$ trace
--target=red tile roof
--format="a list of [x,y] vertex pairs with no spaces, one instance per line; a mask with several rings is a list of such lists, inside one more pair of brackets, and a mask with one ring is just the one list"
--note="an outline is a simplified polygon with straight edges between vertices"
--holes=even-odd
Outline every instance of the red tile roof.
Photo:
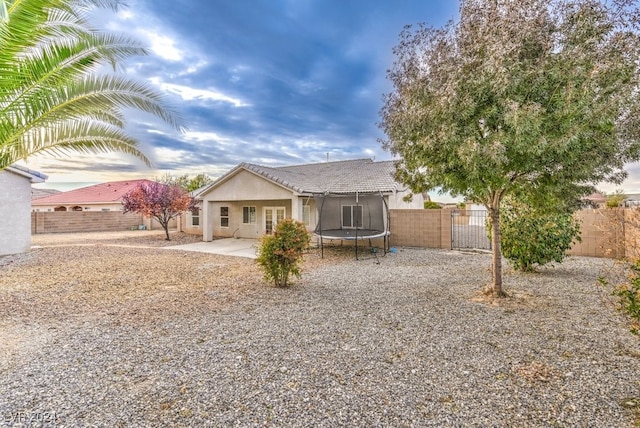
[[151,180],[141,179],[139,180],[132,180],[103,183],[56,194],[32,201],[32,205],[76,204],[101,203],[113,203],[121,201],[123,195],[140,184],[146,182],[151,183]]

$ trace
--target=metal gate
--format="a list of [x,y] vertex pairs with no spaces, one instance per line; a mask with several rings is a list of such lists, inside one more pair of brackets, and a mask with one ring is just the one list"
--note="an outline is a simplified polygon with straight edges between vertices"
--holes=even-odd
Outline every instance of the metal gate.
[[489,238],[487,225],[488,223],[488,212],[484,210],[464,210],[454,209],[451,214],[452,240],[452,249],[476,249],[491,250],[491,242]]

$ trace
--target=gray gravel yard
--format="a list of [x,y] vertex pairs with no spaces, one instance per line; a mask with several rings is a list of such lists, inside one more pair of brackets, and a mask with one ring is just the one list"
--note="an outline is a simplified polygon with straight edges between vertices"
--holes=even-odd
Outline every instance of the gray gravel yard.
[[[505,268],[505,285],[510,298],[489,302],[478,292],[489,278],[491,255],[420,249],[402,249],[379,259],[355,261],[351,252],[326,250],[322,260],[316,250],[307,255],[302,279],[289,289],[277,289],[264,284],[253,260],[154,248],[168,243],[134,234],[127,239],[83,239],[84,247],[71,240],[47,245],[46,237],[37,237],[39,248],[26,255],[0,258],[0,426],[198,427],[215,426],[333,427],[338,426],[632,427],[640,421],[640,339],[629,332],[607,291],[595,281],[607,264],[600,259],[571,258],[561,265],[533,274],[519,274]],[[175,243],[184,243],[190,238],[176,235]]]

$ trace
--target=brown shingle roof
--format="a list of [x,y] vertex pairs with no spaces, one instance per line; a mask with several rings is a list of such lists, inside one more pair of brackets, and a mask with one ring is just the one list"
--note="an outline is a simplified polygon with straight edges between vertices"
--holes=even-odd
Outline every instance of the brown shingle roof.
[[119,202],[123,195],[140,184],[146,182],[150,183],[150,180],[142,179],[140,180],[132,180],[102,183],[95,185],[60,193],[42,198],[37,199],[32,202],[33,206],[42,205],[69,204],[94,203],[112,203]]

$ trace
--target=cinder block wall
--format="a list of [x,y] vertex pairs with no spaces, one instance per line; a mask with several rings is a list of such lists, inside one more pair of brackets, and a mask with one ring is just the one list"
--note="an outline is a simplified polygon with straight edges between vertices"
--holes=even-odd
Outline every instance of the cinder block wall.
[[581,210],[575,213],[575,217],[581,224],[581,232],[582,242],[575,243],[568,254],[579,256],[614,258],[620,258],[625,257],[625,242],[624,223],[627,209],[608,209],[599,209]]
[[127,230],[132,228],[136,228],[145,223],[141,214],[115,212],[117,211],[103,212],[94,211],[78,212],[69,211],[67,212],[31,212],[31,234],[56,233],[82,232],[113,231]]
[[[597,209],[579,211],[574,215],[581,223],[582,242],[574,244],[569,253],[570,255],[581,256],[613,258],[621,258],[625,257],[636,258],[640,257],[640,211],[629,209]],[[446,209],[438,210],[396,209],[390,211],[391,223],[390,227],[391,237],[391,245],[400,246],[451,249],[451,210]],[[465,222],[457,216],[455,222]]]
[[427,209],[422,210],[418,209],[392,209],[390,212],[390,237],[391,245],[398,246],[451,249],[451,211],[446,209],[435,209],[431,210]]

